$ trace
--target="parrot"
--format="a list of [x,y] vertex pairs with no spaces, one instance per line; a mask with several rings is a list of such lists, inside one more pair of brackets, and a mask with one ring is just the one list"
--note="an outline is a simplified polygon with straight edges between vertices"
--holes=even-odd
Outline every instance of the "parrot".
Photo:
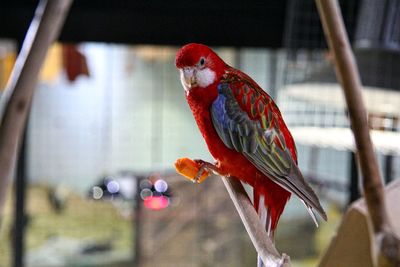
[[326,221],[327,216],[317,196],[301,174],[298,166],[296,146],[293,138],[285,123],[278,107],[270,96],[249,76],[243,72],[228,65],[208,46],[196,43],[189,43],[178,50],[175,59],[175,66],[179,70],[181,83],[184,90],[187,102],[210,153],[215,160],[215,164],[200,160],[196,160],[201,166],[198,174],[195,178],[199,177],[205,169],[226,176],[234,177],[253,188],[253,204],[269,236],[273,239],[277,224],[287,202],[292,194],[296,195],[306,207],[316,225],[318,226],[314,210]]

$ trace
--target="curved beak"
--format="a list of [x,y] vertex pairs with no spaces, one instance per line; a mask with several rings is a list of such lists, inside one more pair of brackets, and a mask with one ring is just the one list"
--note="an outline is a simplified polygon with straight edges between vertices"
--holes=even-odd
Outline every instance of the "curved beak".
[[196,73],[196,71],[194,67],[187,67],[180,69],[181,82],[183,86],[187,91],[196,86],[197,86]]

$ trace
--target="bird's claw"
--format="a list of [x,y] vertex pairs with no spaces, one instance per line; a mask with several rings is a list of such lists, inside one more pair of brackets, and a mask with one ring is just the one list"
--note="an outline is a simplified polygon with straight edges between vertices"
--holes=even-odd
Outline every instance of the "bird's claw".
[[196,175],[193,179],[193,183],[199,183],[200,181],[200,177],[203,175],[204,171],[208,171],[208,175],[209,177],[211,173],[218,173],[218,168],[214,164],[204,161],[200,159],[195,159],[194,161],[200,166],[198,171]]
[[205,165],[201,165],[196,175],[193,179],[193,181],[192,179],[193,183],[199,183],[200,178],[203,174],[206,169]]

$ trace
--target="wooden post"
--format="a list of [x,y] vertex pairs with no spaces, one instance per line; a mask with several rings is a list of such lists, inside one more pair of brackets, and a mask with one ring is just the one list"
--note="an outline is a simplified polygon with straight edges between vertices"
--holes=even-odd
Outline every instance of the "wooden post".
[[39,72],[43,63],[49,47],[56,39],[64,22],[65,18],[68,13],[72,0],[41,0],[39,3],[12,72],[6,88],[1,99],[1,103],[0,107],[1,111],[0,144],[0,227],[3,216],[3,209],[6,197],[8,186],[20,147],[23,132],[25,128],[27,116],[30,108],[34,90],[36,86]]
[[371,141],[367,119],[367,112],[363,100],[361,89],[361,83],[354,56],[349,43],[338,4],[336,0],[318,0],[316,1],[330,50],[334,54],[336,75],[342,86],[346,101],[352,129],[354,134],[362,173],[364,178],[362,182],[365,196],[375,232],[382,231],[387,220],[383,195],[383,186],[378,166]]
[[[363,192],[367,205],[375,236],[380,253],[379,258],[383,255],[384,261],[393,263],[385,266],[398,266],[395,262],[399,263],[400,244],[397,238],[393,236],[389,223],[385,204],[383,184],[370,136],[367,118],[367,112],[363,101],[360,77],[353,53],[351,49],[344,25],[340,9],[337,0],[315,0],[322,23],[328,45],[334,57],[336,75],[342,86],[346,101],[352,129],[355,139],[360,166],[361,167]],[[385,244],[386,248],[380,245]],[[387,248],[389,243],[390,249]],[[393,241],[397,239],[397,243]]]
[[265,266],[272,267],[290,267],[291,265],[289,256],[285,254],[281,256],[268,236],[266,231],[262,225],[253,205],[248,196],[241,183],[237,178],[231,177],[222,177],[223,182],[236,208],[257,252],[261,257]]

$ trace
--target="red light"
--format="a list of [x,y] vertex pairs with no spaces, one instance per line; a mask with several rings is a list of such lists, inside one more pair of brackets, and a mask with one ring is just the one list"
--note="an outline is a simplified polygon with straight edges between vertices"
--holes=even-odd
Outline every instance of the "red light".
[[154,210],[160,210],[165,208],[169,205],[169,201],[167,197],[163,196],[149,196],[144,199],[144,206],[149,209]]

